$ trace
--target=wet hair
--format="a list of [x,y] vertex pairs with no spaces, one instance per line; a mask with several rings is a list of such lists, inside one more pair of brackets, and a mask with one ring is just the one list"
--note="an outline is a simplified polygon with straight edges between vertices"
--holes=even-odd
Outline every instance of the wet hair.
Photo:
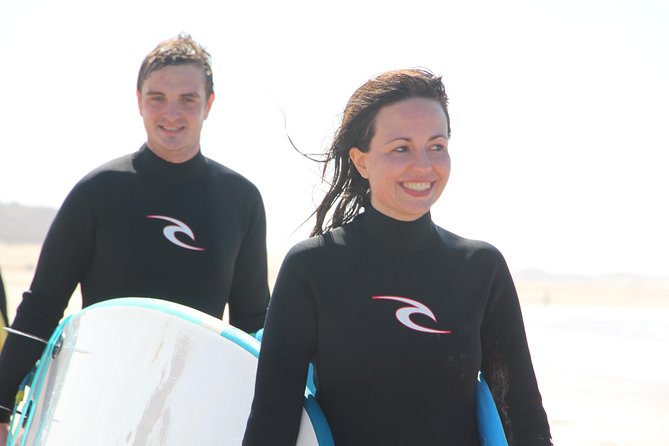
[[[382,107],[412,98],[424,98],[437,101],[441,106],[447,118],[447,137],[451,133],[448,109],[448,99],[441,77],[425,69],[404,69],[384,72],[371,79],[358,88],[350,98],[344,110],[341,123],[335,133],[333,141],[325,155],[322,177],[330,188],[315,211],[316,221],[311,235],[318,235],[350,222],[364,208],[370,204],[370,190],[369,181],[361,176],[349,157],[349,150],[353,147],[357,147],[363,152],[367,152],[375,130],[375,118]],[[326,179],[329,166],[333,170],[331,179]],[[327,216],[330,222],[325,224]]]
[[200,44],[193,40],[189,34],[181,33],[177,37],[169,39],[159,43],[144,59],[140,68],[137,81],[137,90],[141,92],[144,81],[154,72],[168,66],[173,66],[191,64],[202,68],[205,78],[205,91],[207,99],[214,92],[213,79],[213,75],[211,65],[211,56]]

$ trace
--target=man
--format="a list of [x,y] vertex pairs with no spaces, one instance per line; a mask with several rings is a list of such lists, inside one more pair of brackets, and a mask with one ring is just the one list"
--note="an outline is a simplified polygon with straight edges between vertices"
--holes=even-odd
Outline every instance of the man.
[[[219,318],[223,315],[225,305],[229,304],[230,323],[247,332],[258,331],[263,325],[268,299],[265,211],[260,194],[254,185],[235,172],[203,156],[200,150],[200,132],[214,100],[213,81],[209,54],[187,34],[161,43],[145,58],[139,72],[137,87],[138,107],[146,128],[147,141],[137,152],[109,162],[85,176],[72,190],[61,207],[46,237],[30,290],[25,293],[12,325],[13,330],[47,340],[61,319],[73,291],[80,283],[83,307],[108,299],[128,296],[161,298],[189,306]],[[44,344],[24,336],[9,334],[0,359],[0,423],[8,421],[19,383],[40,356]],[[0,444],[4,444],[8,424],[0,426]]]

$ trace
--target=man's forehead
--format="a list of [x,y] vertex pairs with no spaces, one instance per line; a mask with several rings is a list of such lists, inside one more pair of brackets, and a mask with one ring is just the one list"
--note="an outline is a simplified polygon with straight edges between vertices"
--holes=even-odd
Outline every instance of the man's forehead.
[[180,94],[199,95],[203,95],[206,87],[206,79],[203,71],[200,67],[190,64],[186,65],[174,65],[166,66],[154,71],[148,75],[143,84],[142,90],[146,94],[165,92],[176,92]]

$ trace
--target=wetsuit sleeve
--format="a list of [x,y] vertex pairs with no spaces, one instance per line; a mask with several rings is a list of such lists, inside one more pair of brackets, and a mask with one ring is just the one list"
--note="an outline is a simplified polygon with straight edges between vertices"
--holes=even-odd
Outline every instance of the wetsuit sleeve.
[[[0,338],[0,352],[2,351],[4,343],[7,333],[4,328],[9,325],[8,318],[6,296],[3,282],[1,272],[0,273]],[[5,409],[0,409],[0,422],[3,422],[7,421],[7,417],[8,411]]]
[[[92,251],[94,237],[93,222],[93,212],[80,191],[76,187],[66,199],[57,214],[48,232],[42,248],[30,290],[24,293],[22,301],[18,307],[12,328],[20,332],[28,333],[43,339],[48,339],[62,317],[71,296],[86,268]],[[14,407],[14,399],[21,381],[34,365],[44,348],[44,343],[10,333],[0,356],[0,405],[10,408]]]
[[505,261],[499,252],[494,251],[495,258],[491,280],[489,300],[484,317],[481,334],[482,348],[482,370],[489,383],[501,416],[510,445],[519,446],[552,446],[551,436],[546,414],[544,410],[531,359],[518,297],[512,278]]
[[315,349],[316,339],[316,315],[312,291],[300,265],[289,253],[281,268],[271,298],[262,342],[256,381],[254,398],[243,442],[244,446],[294,446],[298,435],[308,367],[309,362]]
[[251,212],[248,230],[242,242],[236,261],[234,277],[229,299],[229,315],[231,324],[247,332],[254,332],[263,327],[269,299],[269,292],[267,272],[266,223],[265,211],[260,194],[256,191],[257,195],[256,202]]
[[2,314],[2,320],[7,327],[9,324],[8,318],[7,303],[4,285],[2,278],[1,271],[0,274],[0,311]]

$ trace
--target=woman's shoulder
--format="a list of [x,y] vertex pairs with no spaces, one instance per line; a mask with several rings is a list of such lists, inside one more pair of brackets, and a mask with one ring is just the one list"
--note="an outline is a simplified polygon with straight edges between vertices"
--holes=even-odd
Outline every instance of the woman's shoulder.
[[351,251],[352,244],[350,236],[346,226],[333,229],[321,235],[312,236],[293,245],[286,255],[286,259],[291,259],[292,261],[311,262],[317,262],[324,259],[345,255]]
[[330,250],[337,250],[345,247],[350,243],[347,239],[347,233],[346,228],[338,227],[323,234],[310,237],[297,243],[290,249],[289,254],[297,255],[302,254],[316,254],[326,252]]
[[440,240],[446,247],[454,252],[458,252],[468,258],[475,256],[480,256],[493,259],[503,259],[503,255],[497,247],[490,243],[482,240],[464,237],[443,228],[436,226],[438,236]]

